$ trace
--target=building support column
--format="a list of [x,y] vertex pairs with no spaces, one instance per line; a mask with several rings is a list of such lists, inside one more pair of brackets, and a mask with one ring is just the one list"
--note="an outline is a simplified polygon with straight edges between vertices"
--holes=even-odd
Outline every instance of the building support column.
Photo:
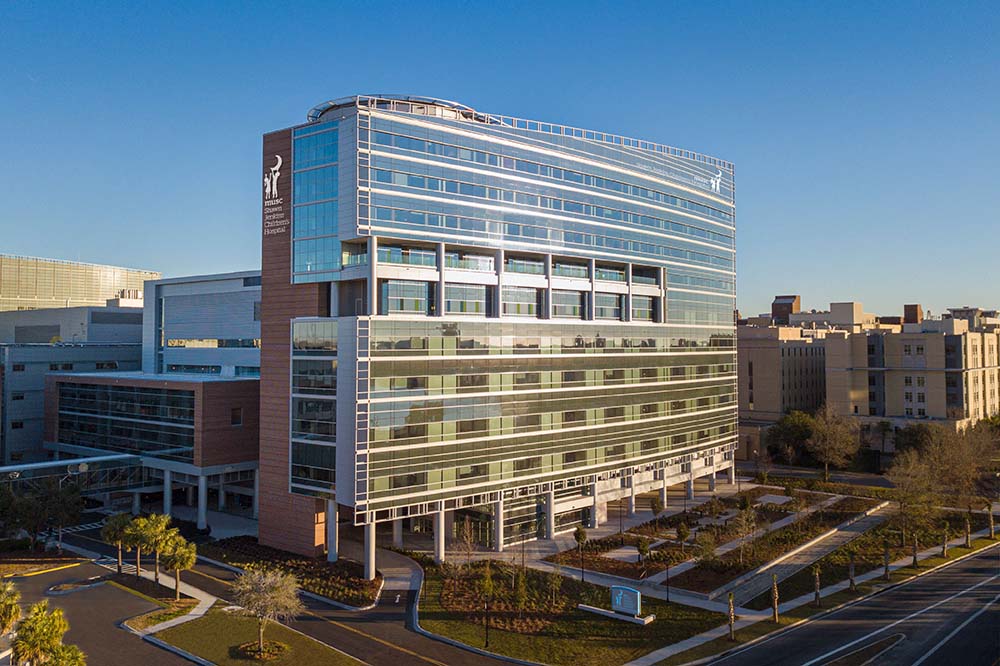
[[599,527],[600,521],[598,513],[599,499],[597,484],[592,484],[591,490],[593,498],[591,528],[595,529]]
[[634,517],[636,513],[636,490],[633,478],[632,483],[630,489],[630,493],[628,497],[628,517]]
[[730,467],[727,470],[727,482],[731,485],[736,484],[735,456],[731,461]]
[[498,501],[494,503],[494,550],[499,553],[504,551],[504,520],[503,516],[504,510],[504,502],[502,496]]
[[434,535],[434,559],[435,563],[440,564],[445,561],[445,512],[443,509],[438,511],[434,514],[434,525],[433,529]]
[[162,512],[166,515],[171,515],[172,511],[172,472],[168,468],[163,471],[163,505]]
[[217,507],[220,512],[224,510],[226,505],[225,490],[224,474],[220,474],[218,493],[218,502]]
[[398,518],[392,521],[392,543],[394,548],[401,549],[403,548],[403,518]]
[[366,580],[374,580],[376,573],[375,561],[376,539],[376,523],[369,523],[364,526],[364,548],[365,552],[364,565],[364,575]]
[[137,516],[141,513],[141,493],[134,491],[132,501],[132,507],[131,511],[132,515]]
[[258,469],[254,471],[253,497],[252,498],[252,516],[254,520],[258,519],[259,513],[259,503],[260,481],[260,470]]
[[436,261],[438,269],[439,280],[435,286],[436,292],[436,316],[445,316],[446,293],[445,272],[445,243],[438,243],[436,249]]
[[555,538],[556,525],[555,506],[555,491],[548,491],[546,495],[546,538],[550,540]]
[[693,500],[695,495],[694,486],[694,478],[689,479],[685,482],[686,494],[686,498],[689,500]]
[[205,474],[198,476],[197,503],[197,529],[202,530],[207,529],[208,478]]
[[666,509],[667,505],[668,493],[667,477],[666,468],[662,471],[663,473],[661,487],[659,490],[659,495],[662,506]]
[[338,522],[339,518],[338,504],[335,500],[329,499],[326,502],[326,536],[327,562],[337,562],[339,555],[339,526]]
[[372,235],[368,237],[367,248],[369,271],[369,276],[366,295],[368,311],[367,314],[372,315],[378,314],[379,303],[378,302],[379,295],[378,278],[378,247],[377,236]]
[[713,468],[713,470],[709,476],[708,475],[709,490],[713,492],[716,490],[716,474]]

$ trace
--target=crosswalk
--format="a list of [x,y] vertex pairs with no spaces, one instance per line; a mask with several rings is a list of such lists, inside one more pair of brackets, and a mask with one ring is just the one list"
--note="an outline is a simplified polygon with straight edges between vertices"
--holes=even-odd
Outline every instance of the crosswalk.
[[[113,572],[117,572],[117,560],[115,557],[103,556],[93,561],[94,563]],[[127,559],[123,560],[122,571],[124,573],[135,574],[136,568],[134,563],[129,563]]]
[[68,534],[96,529],[100,529],[104,523],[100,520],[95,522],[87,523],[63,528],[63,534]]

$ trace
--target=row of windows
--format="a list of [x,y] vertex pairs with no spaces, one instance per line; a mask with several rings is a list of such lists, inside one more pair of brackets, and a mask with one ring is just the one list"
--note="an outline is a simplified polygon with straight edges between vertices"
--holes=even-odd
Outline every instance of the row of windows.
[[[471,208],[452,203],[444,204],[426,201],[405,200],[401,198],[377,194],[372,197],[371,215],[373,220],[388,224],[394,228],[417,227],[421,230],[431,227],[454,230],[487,239],[503,236],[514,240],[531,239],[547,246],[577,247],[592,250],[596,248],[616,250],[624,254],[645,256],[657,259],[675,259],[731,271],[735,265],[732,256],[722,257],[638,239],[635,232],[616,228],[597,228],[592,225],[568,221],[544,220],[533,216],[501,211]],[[425,210],[412,210],[418,202]],[[453,213],[461,210],[462,216]],[[367,216],[362,209],[360,215]]]
[[166,342],[167,348],[260,348],[261,344],[260,338],[231,338],[227,339],[211,338],[198,338],[194,339],[186,338],[169,338]]
[[338,137],[338,131],[334,129],[321,133],[314,134],[304,138],[298,138],[294,140],[294,167],[296,171],[332,163],[337,161]]
[[130,386],[119,386],[69,383],[59,383],[59,412],[77,412],[112,417],[140,418],[148,420],[164,421],[191,425],[194,420],[194,392],[189,390],[146,388]]
[[717,220],[732,222],[733,216],[729,213],[666,193],[612,179],[539,163],[466,148],[374,130],[371,134],[373,144],[393,147],[403,150],[428,154],[497,167],[501,169],[519,172],[634,197],[672,206],[698,213]]
[[[727,248],[733,248],[733,236],[654,216],[646,215],[619,208],[608,207],[581,201],[466,182],[382,169],[371,169],[373,181],[410,189],[453,194],[567,213],[632,224],[657,230],[666,231],[718,243]],[[488,178],[491,182],[502,183],[500,179]]]

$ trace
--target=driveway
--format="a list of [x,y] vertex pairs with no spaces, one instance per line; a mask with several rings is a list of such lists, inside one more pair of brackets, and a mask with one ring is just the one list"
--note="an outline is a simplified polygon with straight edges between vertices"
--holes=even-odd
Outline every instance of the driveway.
[[161,649],[118,627],[119,622],[159,607],[134,595],[108,584],[59,596],[47,596],[44,591],[52,585],[108,574],[107,570],[89,563],[50,573],[27,577],[15,577],[13,581],[20,592],[25,606],[47,598],[51,607],[62,608],[71,627],[63,641],[79,646],[86,653],[88,663],[94,666],[190,666],[190,662]]

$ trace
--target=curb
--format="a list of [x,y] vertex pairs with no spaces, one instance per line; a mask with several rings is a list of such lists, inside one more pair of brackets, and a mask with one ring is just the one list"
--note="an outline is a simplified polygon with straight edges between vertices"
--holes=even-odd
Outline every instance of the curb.
[[720,658],[726,657],[761,642],[775,638],[804,624],[818,619],[853,605],[870,599],[888,591],[912,582],[917,579],[941,569],[955,564],[971,557],[979,555],[991,548],[1000,547],[1000,541],[998,541],[954,559],[913,575],[901,581],[889,585],[852,600],[847,601],[803,619],[797,621],[727,650],[690,662],[686,662],[681,666],[699,666]]
[[420,571],[420,583],[417,589],[416,597],[410,611],[412,615],[410,619],[413,630],[417,633],[431,639],[480,655],[523,666],[546,666],[538,662],[532,662],[519,659],[477,648],[450,638],[429,632],[419,625],[419,605],[423,590],[424,582],[424,570],[422,565],[414,560]]
[[41,575],[80,566],[83,562],[81,561],[71,563],[45,569],[38,570],[21,573],[15,573],[2,576],[3,579],[16,578],[23,578]]
[[144,640],[160,648],[175,654],[185,659],[201,666],[216,666],[214,662],[208,661],[157,638],[150,634],[139,636]]
[[[378,605],[385,582],[384,575],[376,593],[374,602],[364,607],[358,607],[349,605],[300,588],[299,593],[309,598],[335,607],[344,610],[352,612],[360,612],[373,609]],[[246,573],[245,571],[235,566],[206,557],[198,554],[197,559],[206,563],[240,574]]]

